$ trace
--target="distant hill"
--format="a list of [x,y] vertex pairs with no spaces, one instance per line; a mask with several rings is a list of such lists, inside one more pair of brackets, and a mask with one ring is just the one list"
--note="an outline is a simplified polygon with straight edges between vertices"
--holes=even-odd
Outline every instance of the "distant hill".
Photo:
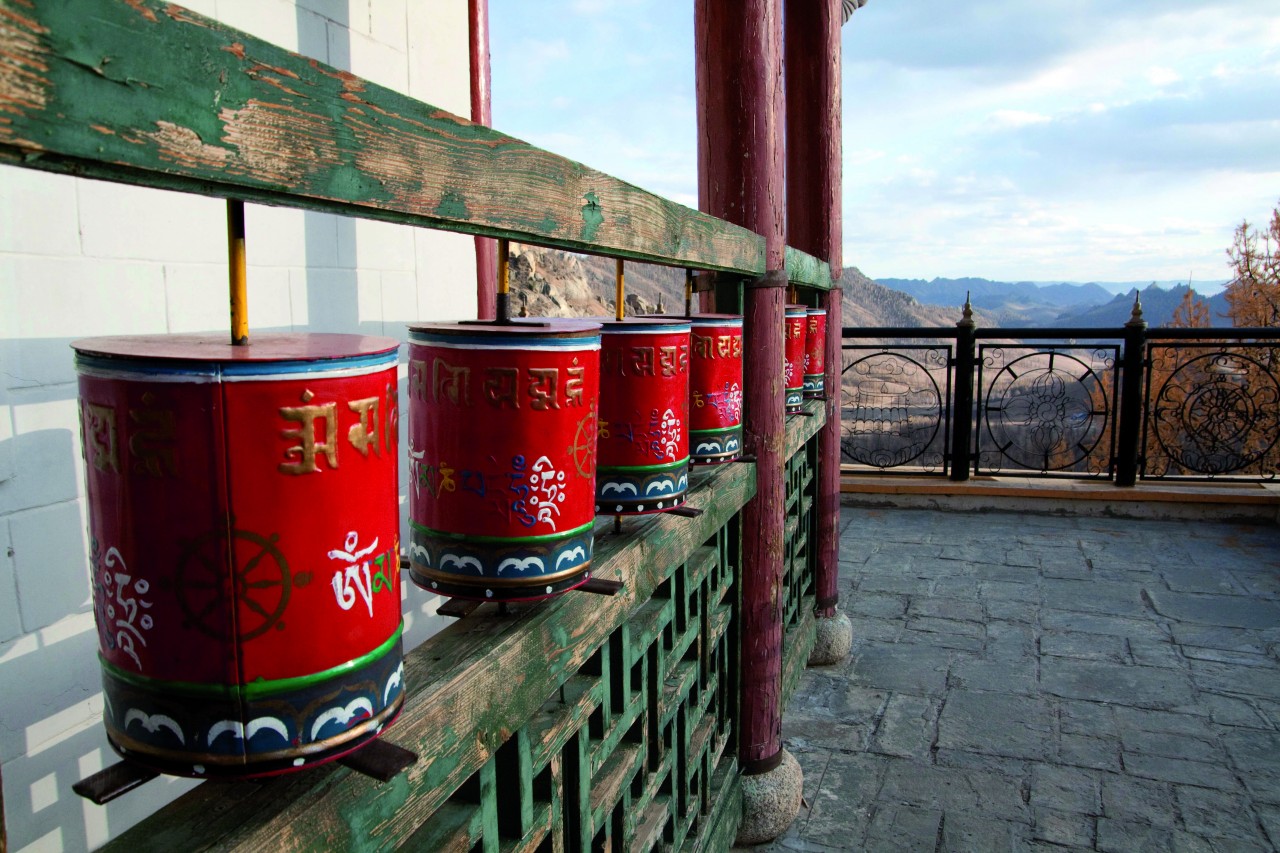
[[[981,325],[1001,327],[1023,326],[1034,327],[1065,326],[1105,327],[1123,325],[1130,317],[1135,293],[1140,292],[1145,318],[1150,326],[1167,325],[1188,289],[1188,285],[1175,282],[1147,283],[1122,289],[1123,282],[1002,282],[970,277],[950,279],[936,278],[932,280],[881,278],[878,283],[914,297],[924,304],[961,307],[968,293],[973,306],[986,316]],[[1214,325],[1229,325],[1225,297],[1220,293],[1206,298]]]
[[938,278],[931,280],[886,278],[878,280],[881,285],[910,294],[922,303],[960,307],[968,295],[974,308],[982,309],[990,319],[990,325],[1005,326],[1045,325],[1047,319],[1069,310],[1085,308],[1106,303],[1114,293],[1097,283],[1045,282],[1004,282],[972,277],[950,279]]
[[[1165,326],[1169,325],[1176,310],[1190,288],[1185,284],[1166,289],[1153,284],[1140,290],[1136,288],[1127,293],[1118,295],[1104,304],[1062,312],[1051,321],[1034,324],[1045,326],[1113,327],[1122,325],[1130,319],[1135,294],[1139,294],[1144,318],[1150,327]],[[1219,293],[1209,297],[1199,297],[1208,303],[1211,324],[1215,326],[1231,326],[1231,321],[1228,312],[1228,304],[1224,294]]]

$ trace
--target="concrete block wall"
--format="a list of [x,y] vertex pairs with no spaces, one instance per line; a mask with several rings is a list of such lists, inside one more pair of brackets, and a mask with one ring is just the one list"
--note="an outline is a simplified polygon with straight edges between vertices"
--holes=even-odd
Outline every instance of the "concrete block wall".
[[[228,331],[224,201],[0,166],[0,755],[5,823],[10,851],[92,850],[193,785],[173,778],[155,781],[103,808],[74,796],[71,784],[117,760],[105,740],[88,571],[84,485],[71,340],[98,335]],[[246,220],[251,331],[341,331],[404,337],[406,322],[466,319],[475,315],[475,250],[471,237],[287,209],[248,205]],[[467,0],[203,0],[186,0],[188,8],[449,111],[469,115]],[[436,599],[411,588],[405,593],[406,644],[415,645],[440,628]],[[402,464],[402,496],[408,474]]]

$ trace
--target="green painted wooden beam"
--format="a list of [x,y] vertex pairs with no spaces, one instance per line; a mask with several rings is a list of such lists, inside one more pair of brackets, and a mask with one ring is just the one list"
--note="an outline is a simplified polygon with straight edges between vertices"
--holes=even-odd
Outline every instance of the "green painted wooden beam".
[[665,264],[759,275],[765,263],[761,236],[667,200],[592,169],[175,6],[152,0],[60,0],[56,3],[0,0],[0,163],[270,204],[309,208]]
[[785,263],[788,280],[794,284],[820,290],[829,290],[835,285],[829,264],[813,256],[788,246],[785,251]]

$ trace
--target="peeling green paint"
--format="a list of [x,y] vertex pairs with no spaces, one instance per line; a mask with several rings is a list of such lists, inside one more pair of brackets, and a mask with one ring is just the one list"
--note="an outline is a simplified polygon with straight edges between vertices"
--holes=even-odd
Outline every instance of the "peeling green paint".
[[339,807],[338,812],[352,831],[345,840],[350,846],[346,849],[354,851],[376,851],[386,847],[385,833],[378,831],[381,826],[394,820],[413,792],[407,774],[401,773],[388,782],[379,786],[376,796]]
[[443,218],[458,219],[466,219],[470,217],[464,198],[460,193],[451,190],[445,192],[435,210],[435,214]]
[[593,241],[596,233],[604,221],[603,210],[594,191],[588,191],[585,196],[586,203],[582,208],[582,217],[584,223],[580,238],[584,241]]

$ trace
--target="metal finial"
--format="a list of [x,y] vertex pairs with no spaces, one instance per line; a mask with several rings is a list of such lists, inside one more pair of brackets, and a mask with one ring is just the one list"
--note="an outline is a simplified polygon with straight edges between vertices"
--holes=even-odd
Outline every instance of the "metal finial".
[[958,321],[957,326],[963,326],[972,327],[977,325],[974,319],[974,314],[970,298],[970,292],[966,291],[966,299],[962,311],[962,319]]
[[1127,326],[1146,325],[1143,315],[1142,306],[1140,300],[1140,291],[1135,290],[1135,295],[1134,302],[1130,318],[1126,324]]

